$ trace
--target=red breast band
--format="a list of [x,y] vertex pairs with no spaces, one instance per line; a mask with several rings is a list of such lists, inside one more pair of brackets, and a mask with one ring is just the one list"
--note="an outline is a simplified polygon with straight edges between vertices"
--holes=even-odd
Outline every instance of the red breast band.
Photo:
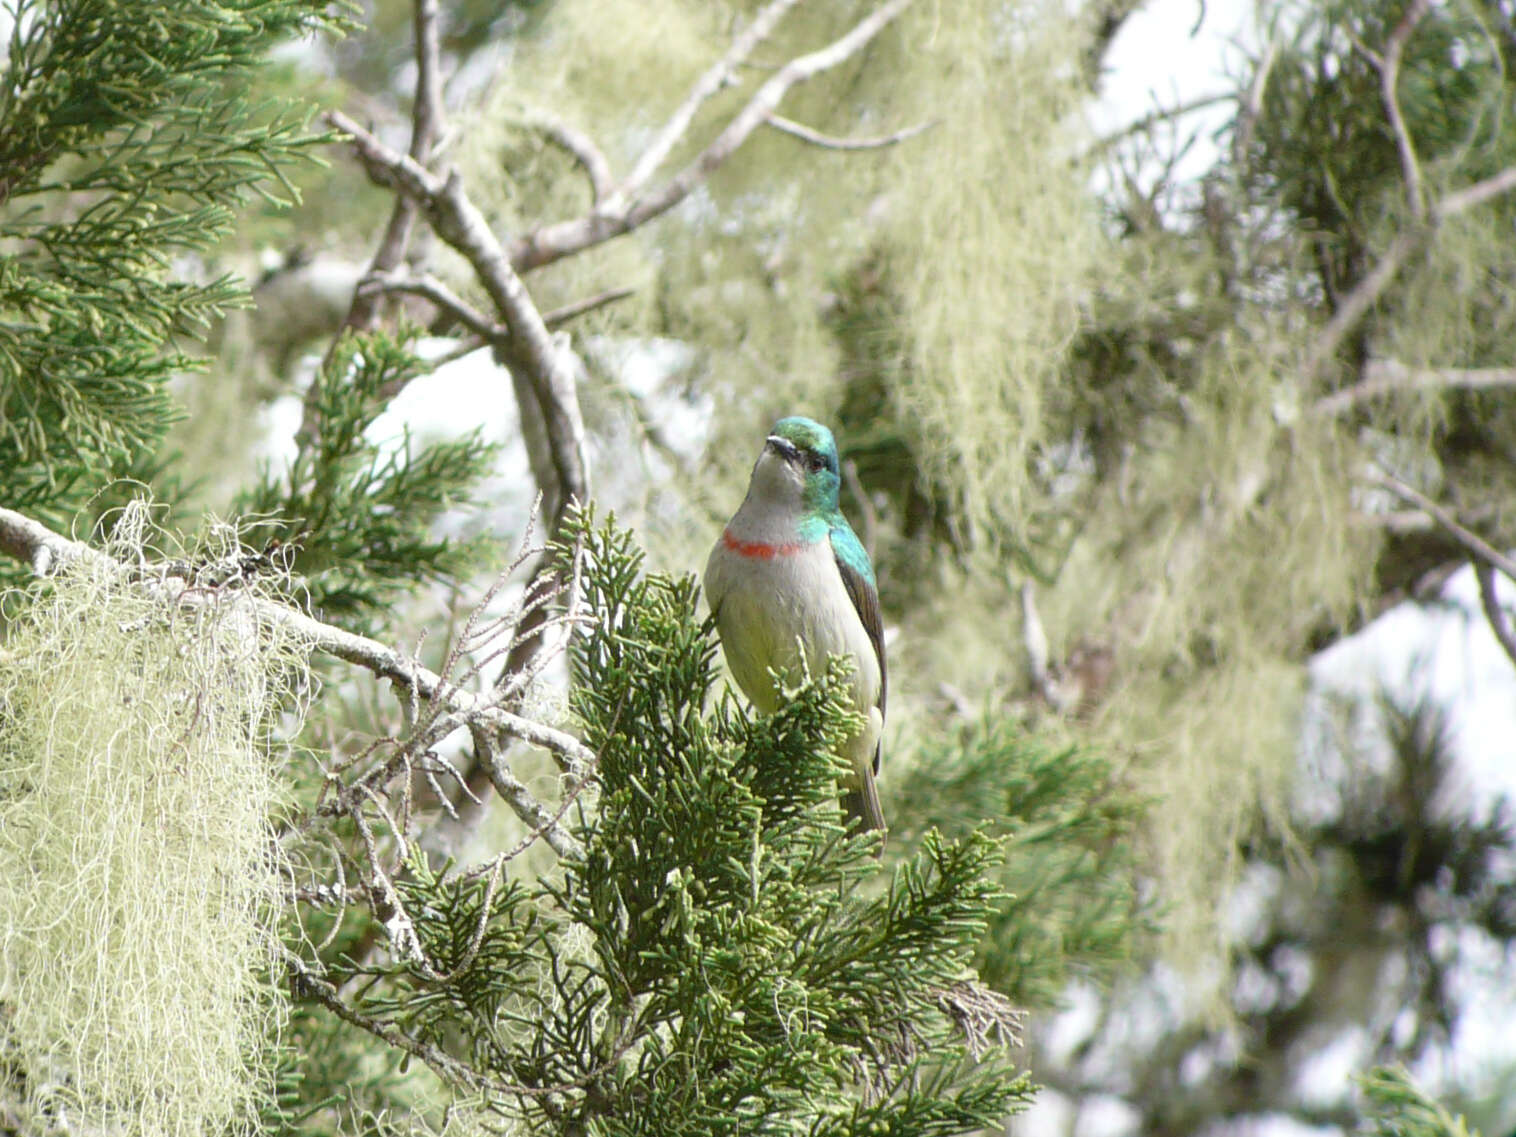
[[796,555],[805,547],[800,542],[789,542],[781,544],[772,544],[754,541],[744,541],[735,537],[728,531],[724,531],[722,540],[725,547],[741,556],[766,560],[781,556]]

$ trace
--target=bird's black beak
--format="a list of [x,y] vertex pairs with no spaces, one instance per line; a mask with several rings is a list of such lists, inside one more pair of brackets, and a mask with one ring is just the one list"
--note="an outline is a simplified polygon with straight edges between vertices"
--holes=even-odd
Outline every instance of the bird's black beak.
[[800,456],[798,448],[788,440],[780,436],[771,435],[766,438],[766,447],[776,451],[787,461],[791,463],[797,462]]

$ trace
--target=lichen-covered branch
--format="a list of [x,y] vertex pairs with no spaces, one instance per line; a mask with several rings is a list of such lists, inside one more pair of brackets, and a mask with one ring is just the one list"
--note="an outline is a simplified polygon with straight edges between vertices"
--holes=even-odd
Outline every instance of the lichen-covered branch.
[[[392,647],[323,622],[283,604],[249,595],[240,598],[259,623],[287,630],[313,648],[360,667],[452,715],[455,726],[473,725],[497,738],[513,738],[548,750],[565,772],[580,783],[587,777],[596,757],[590,749],[568,733],[498,707],[495,694],[479,695],[466,691]],[[85,558],[109,564],[140,577],[145,587],[170,590],[179,602],[189,604],[212,602],[216,595],[172,575],[169,570],[150,578],[142,576],[140,569],[115,562],[104,553],[56,533],[44,525],[13,510],[0,508],[0,552],[30,565],[39,574],[50,574],[72,559]],[[562,854],[573,849],[573,838],[554,824],[543,826],[554,814],[534,798],[517,782],[503,798],[530,827],[543,829],[545,839]]]

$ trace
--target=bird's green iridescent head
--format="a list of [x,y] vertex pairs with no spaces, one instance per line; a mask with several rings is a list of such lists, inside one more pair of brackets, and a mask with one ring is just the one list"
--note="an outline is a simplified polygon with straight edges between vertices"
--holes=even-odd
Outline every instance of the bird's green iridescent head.
[[838,496],[841,479],[837,447],[831,431],[823,425],[803,416],[790,416],[777,421],[766,439],[766,448],[775,452],[793,466],[803,479],[803,501],[808,510],[816,512],[832,512],[838,508]]

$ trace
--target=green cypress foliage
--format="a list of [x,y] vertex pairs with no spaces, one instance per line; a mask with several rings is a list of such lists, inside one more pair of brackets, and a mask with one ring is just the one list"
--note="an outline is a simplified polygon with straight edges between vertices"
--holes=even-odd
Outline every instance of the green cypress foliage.
[[579,517],[566,540],[585,545],[584,600],[594,619],[571,648],[574,710],[598,759],[599,807],[574,824],[585,855],[530,886],[484,874],[435,876],[418,860],[400,888],[431,969],[404,961],[326,974],[337,987],[362,974],[370,992],[356,1008],[467,1064],[491,1108],[524,1119],[534,1132],[617,1134],[822,1133],[954,1134],[994,1125],[1030,1096],[1030,1085],[983,1032],[965,1036],[953,1011],[998,896],[988,873],[999,857],[995,844],[977,832],[952,841],[933,833],[890,875],[879,867],[870,838],[845,836],[836,802],[837,747],[852,723],[841,663],[809,682],[773,717],[754,719],[728,694],[706,709],[717,683],[711,630],[698,618],[695,580],[646,573],[629,535]]
[[444,510],[472,505],[474,488],[490,469],[498,448],[482,440],[479,429],[413,449],[408,431],[399,446],[381,446],[364,433],[400,388],[426,371],[425,363],[409,352],[405,341],[378,334],[344,336],[316,373],[311,399],[320,422],[312,444],[302,447],[286,472],[266,471],[260,482],[233,502],[235,514],[263,518],[259,535],[270,544],[278,540],[316,609],[353,631],[370,631],[397,594],[424,581],[460,577],[479,566],[493,546],[486,539],[452,540],[431,535]]
[[1155,912],[1141,894],[1132,848],[1147,802],[1121,779],[1110,759],[1094,749],[1052,745],[1027,734],[1024,727],[1002,714],[988,713],[956,735],[925,741],[891,798],[902,803],[901,821],[915,829],[935,827],[952,836],[981,828],[1003,842],[1004,856],[995,876],[1004,891],[996,903],[978,959],[982,977],[1022,1007],[1056,1006],[1072,973],[1107,975],[1136,956],[1141,935],[1154,927]]
[[1365,1101],[1365,1130],[1375,1137],[1479,1137],[1478,1131],[1469,1128],[1462,1117],[1452,1115],[1447,1109],[1430,1098],[1412,1080],[1406,1070],[1396,1067],[1377,1067],[1361,1080]]
[[179,337],[203,333],[208,321],[246,296],[241,284],[226,276],[198,275],[192,261],[230,229],[237,204],[252,192],[277,201],[295,196],[283,172],[323,137],[303,128],[303,109],[257,102],[249,96],[251,69],[272,44],[334,23],[327,0],[179,0],[167,5],[129,0],[16,0],[0,85],[0,383],[0,476],[9,505],[62,524],[108,479],[141,470],[174,417],[166,383],[175,372],[194,365]]

